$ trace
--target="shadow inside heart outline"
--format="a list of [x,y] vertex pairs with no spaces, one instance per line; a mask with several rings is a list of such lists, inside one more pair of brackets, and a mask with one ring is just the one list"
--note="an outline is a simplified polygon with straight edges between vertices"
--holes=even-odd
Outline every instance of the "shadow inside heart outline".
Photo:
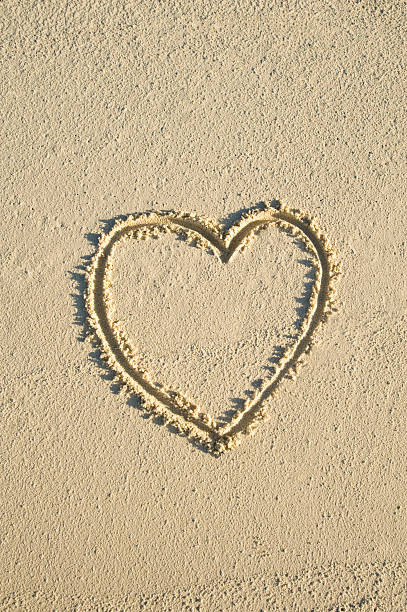
[[[102,350],[102,356],[117,375],[117,381],[124,385],[126,391],[143,397],[146,410],[163,417],[164,421],[194,439],[216,455],[236,446],[244,434],[250,434],[269,415],[264,401],[274,395],[283,377],[293,378],[296,369],[302,362],[301,355],[309,352],[316,340],[316,331],[334,309],[334,284],[340,273],[332,247],[313,221],[305,213],[290,210],[282,205],[277,209],[272,204],[261,210],[257,209],[241,216],[237,223],[222,233],[221,226],[208,219],[193,216],[184,212],[153,212],[129,216],[118,221],[109,232],[101,237],[97,250],[87,271],[88,284],[86,298],[89,323]],[[137,351],[125,332],[120,322],[115,320],[111,289],[111,279],[114,251],[122,241],[131,238],[141,239],[168,231],[183,235],[187,242],[193,240],[218,255],[221,261],[226,264],[234,254],[243,249],[257,231],[273,223],[283,229],[298,236],[315,255],[318,263],[315,281],[310,298],[308,311],[295,342],[285,350],[272,376],[265,383],[226,424],[217,422],[179,392],[153,382],[148,372],[137,362]]]

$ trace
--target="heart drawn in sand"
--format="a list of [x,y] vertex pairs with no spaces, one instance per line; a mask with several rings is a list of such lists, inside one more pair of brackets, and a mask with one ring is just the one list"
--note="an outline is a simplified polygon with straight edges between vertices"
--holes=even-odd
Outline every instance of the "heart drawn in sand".
[[[277,389],[284,378],[294,378],[297,370],[316,341],[316,334],[320,326],[334,310],[335,283],[340,274],[340,268],[333,249],[314,221],[305,213],[288,209],[280,204],[278,209],[271,204],[242,215],[239,221],[226,231],[221,226],[210,220],[183,212],[153,212],[130,216],[117,222],[109,232],[101,236],[97,250],[88,268],[86,301],[89,322],[94,336],[101,349],[101,354],[127,393],[140,395],[146,411],[161,416],[164,421],[216,454],[235,447],[244,435],[253,433],[260,423],[267,419],[270,408],[267,401],[276,394]],[[235,254],[243,250],[260,230],[273,224],[282,230],[299,238],[313,254],[317,263],[315,279],[308,305],[308,312],[294,341],[284,352],[272,375],[263,381],[262,385],[226,423],[217,421],[177,390],[155,383],[147,370],[141,366],[135,346],[127,335],[120,321],[116,320],[111,288],[113,264],[115,250],[124,240],[131,239],[141,240],[171,232],[217,256],[222,264],[227,264]]]

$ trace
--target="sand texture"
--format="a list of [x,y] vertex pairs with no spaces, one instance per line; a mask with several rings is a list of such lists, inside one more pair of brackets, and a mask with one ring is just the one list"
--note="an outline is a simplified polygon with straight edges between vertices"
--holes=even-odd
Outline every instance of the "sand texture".
[[407,419],[407,301],[405,53],[407,7],[404,2],[359,1],[236,3],[3,1],[0,6],[1,156],[2,179],[0,257],[1,433],[0,610],[224,611],[401,610],[407,609]]

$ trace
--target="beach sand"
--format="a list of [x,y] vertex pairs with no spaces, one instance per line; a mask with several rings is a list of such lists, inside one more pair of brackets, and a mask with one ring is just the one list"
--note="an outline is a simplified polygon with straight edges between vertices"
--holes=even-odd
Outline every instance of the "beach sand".
[[[2,178],[0,257],[1,297],[1,429],[0,610],[200,610],[404,610],[407,606],[406,509],[407,297],[405,214],[405,3],[372,1],[237,3],[84,2],[4,2],[1,6]],[[149,218],[153,235],[131,235],[107,254],[108,243],[121,222],[124,228]],[[228,243],[244,224],[266,219],[268,224],[249,240],[237,243],[229,261]],[[186,235],[179,228],[180,219],[193,220]],[[273,222],[289,214],[289,228]]]

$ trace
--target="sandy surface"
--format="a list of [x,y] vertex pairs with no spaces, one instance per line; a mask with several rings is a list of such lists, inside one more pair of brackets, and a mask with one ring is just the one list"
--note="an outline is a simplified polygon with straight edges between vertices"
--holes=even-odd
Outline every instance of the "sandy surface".
[[[5,2],[1,3],[2,180],[0,257],[1,295],[1,440],[0,606],[2,610],[332,610],[403,610],[407,607],[406,514],[407,297],[405,215],[405,3],[373,1],[247,3],[69,2]],[[236,448],[216,457],[142,410],[137,397],[121,395],[110,370],[103,369],[98,349],[83,341],[86,332],[85,269],[97,248],[97,240],[122,215],[179,209],[213,220],[226,231],[248,209],[278,199],[291,209],[307,210],[333,244],[343,268],[337,296],[339,311],[321,328],[319,341],[294,381],[284,380],[267,404],[269,419]],[[268,228],[224,266],[217,257],[170,235],[145,241],[127,240],[115,252],[112,285],[115,308],[143,363],[155,380],[177,389],[224,422],[275,364],[278,347],[289,345],[304,320],[316,267],[308,252],[278,228]]]

